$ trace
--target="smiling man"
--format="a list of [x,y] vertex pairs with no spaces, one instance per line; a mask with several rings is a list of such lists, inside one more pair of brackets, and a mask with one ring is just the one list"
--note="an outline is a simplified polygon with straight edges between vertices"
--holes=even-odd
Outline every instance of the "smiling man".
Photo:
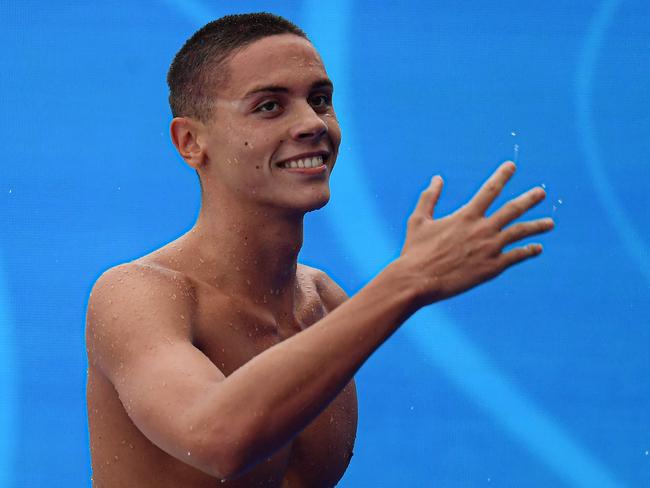
[[191,37],[176,56],[169,72],[172,140],[182,159],[199,173],[202,191],[201,211],[194,227],[185,235],[149,255],[107,271],[99,278],[90,296],[86,332],[89,367],[87,393],[94,487],[193,488],[221,486],[314,488],[334,486],[343,475],[352,456],[357,424],[357,405],[353,376],[370,355],[419,308],[456,295],[497,275],[505,269],[542,251],[538,244],[502,251],[505,246],[553,227],[550,218],[508,225],[545,197],[541,187],[524,193],[488,217],[484,214],[515,170],[513,163],[503,163],[467,205],[445,218],[431,218],[442,187],[442,179],[434,177],[408,220],[406,240],[400,256],[351,299],[325,273],[297,262],[303,239],[303,215],[324,206],[330,198],[329,181],[336,162],[341,134],[332,103],[333,85],[316,50],[298,27],[270,13],[227,16],[204,26]]

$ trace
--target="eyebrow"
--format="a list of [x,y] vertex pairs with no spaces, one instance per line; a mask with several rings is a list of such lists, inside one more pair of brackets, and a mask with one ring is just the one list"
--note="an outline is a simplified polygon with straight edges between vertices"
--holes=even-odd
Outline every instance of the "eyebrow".
[[[289,88],[279,85],[267,85],[265,86],[256,87],[246,93],[243,98],[244,100],[249,98],[258,93],[262,92],[281,93],[285,93],[289,92]],[[314,82],[310,87],[310,91],[320,88],[329,88],[333,90],[333,84],[331,80],[327,79],[322,79]]]

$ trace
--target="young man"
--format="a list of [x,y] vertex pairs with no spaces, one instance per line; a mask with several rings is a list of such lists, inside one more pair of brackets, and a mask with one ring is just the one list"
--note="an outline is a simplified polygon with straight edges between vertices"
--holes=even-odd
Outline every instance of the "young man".
[[322,271],[296,263],[302,243],[304,214],[323,207],[329,200],[329,179],[335,163],[341,135],[332,104],[332,84],[317,52],[299,28],[281,18],[264,13],[224,17],[201,28],[178,53],[169,72],[172,140],[183,160],[199,173],[202,189],[202,206],[196,225],[185,235],[149,255],[105,272],[96,284],[90,297],[87,322],[88,380],[87,390],[93,474],[95,487],[184,488],[214,487],[217,479],[232,487],[333,487],[342,476],[352,455],[357,423],[357,408],[353,376],[368,357],[410,316],[421,307],[450,297],[492,278],[510,266],[542,251],[537,244],[502,252],[507,245],[552,228],[550,218],[507,226],[544,198],[544,191],[537,187],[511,201],[488,218],[484,214],[515,170],[513,163],[504,163],[465,207],[442,219],[431,218],[442,187],[442,179],[434,177],[408,220],[406,240],[401,255],[351,299]]

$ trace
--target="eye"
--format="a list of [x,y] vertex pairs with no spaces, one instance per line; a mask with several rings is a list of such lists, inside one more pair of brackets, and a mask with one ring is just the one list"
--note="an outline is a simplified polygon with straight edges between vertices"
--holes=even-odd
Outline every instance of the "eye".
[[264,103],[258,106],[255,110],[255,112],[269,113],[273,113],[278,111],[280,109],[280,105],[277,101],[273,100],[265,102]]
[[332,103],[331,99],[331,95],[323,94],[318,94],[320,95],[315,95],[311,97],[311,104],[316,108],[327,108],[331,107]]

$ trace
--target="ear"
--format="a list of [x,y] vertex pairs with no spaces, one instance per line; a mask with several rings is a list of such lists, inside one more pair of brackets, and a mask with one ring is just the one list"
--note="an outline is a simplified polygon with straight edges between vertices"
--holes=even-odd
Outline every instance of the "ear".
[[204,164],[205,154],[202,145],[202,138],[198,137],[201,134],[202,124],[196,120],[184,117],[176,117],[172,119],[170,126],[170,133],[172,141],[178,152],[188,165],[197,170]]

